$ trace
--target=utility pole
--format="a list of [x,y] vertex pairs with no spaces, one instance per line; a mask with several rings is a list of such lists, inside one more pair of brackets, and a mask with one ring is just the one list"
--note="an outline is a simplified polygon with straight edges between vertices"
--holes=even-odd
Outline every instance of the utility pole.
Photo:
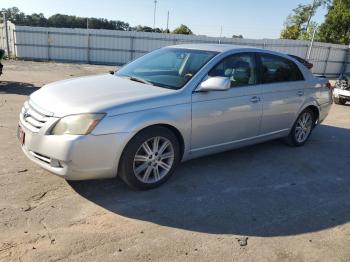
[[166,26],[167,30],[166,28],[167,32],[169,32],[169,10],[167,13],[167,28]]
[[219,44],[221,44],[222,30],[222,24],[220,27],[220,33],[219,40]]
[[156,21],[156,10],[157,2],[159,1],[155,0],[154,1],[154,18],[153,25],[153,29],[155,29]]
[[307,31],[312,17],[313,15],[313,11],[315,7],[316,3],[317,0],[313,0],[313,4],[312,5],[310,14],[307,21],[306,30]]
[[313,46],[315,36],[317,29],[317,25],[314,29],[312,36],[312,37],[309,49],[307,55],[306,59],[308,60],[310,59]]
[[3,12],[3,25],[5,30],[5,34],[7,49],[7,57],[10,58],[10,47],[9,43],[8,28],[6,14],[7,13]]

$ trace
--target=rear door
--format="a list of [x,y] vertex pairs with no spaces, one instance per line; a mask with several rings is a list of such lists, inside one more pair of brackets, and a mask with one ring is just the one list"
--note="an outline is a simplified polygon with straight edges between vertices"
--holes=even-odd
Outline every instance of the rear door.
[[260,132],[261,135],[267,134],[280,131],[285,131],[292,126],[297,113],[305,98],[304,92],[305,84],[304,76],[294,62],[281,56],[265,53],[258,53],[259,76],[260,74],[261,87],[263,91],[262,97],[263,103],[263,111]]

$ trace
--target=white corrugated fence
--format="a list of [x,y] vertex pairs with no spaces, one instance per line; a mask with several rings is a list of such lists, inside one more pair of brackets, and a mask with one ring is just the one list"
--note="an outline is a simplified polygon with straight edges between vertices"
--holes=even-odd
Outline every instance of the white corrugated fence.
[[[170,45],[186,43],[213,43],[245,45],[282,52],[296,55],[306,59],[308,51],[311,47],[310,41],[270,39],[255,40],[251,39],[221,38],[203,36],[137,32],[95,29],[46,28],[40,27],[17,26],[11,23],[8,23],[9,36],[10,40],[10,56],[20,59],[73,62],[100,64],[112,64],[119,65],[124,64],[148,52],[161,47]],[[344,71],[348,64],[348,46],[315,42],[312,46],[311,53],[309,61],[314,64],[313,72],[317,74],[324,74],[328,76],[333,77]],[[0,25],[0,48],[6,49],[5,32],[4,26]]]

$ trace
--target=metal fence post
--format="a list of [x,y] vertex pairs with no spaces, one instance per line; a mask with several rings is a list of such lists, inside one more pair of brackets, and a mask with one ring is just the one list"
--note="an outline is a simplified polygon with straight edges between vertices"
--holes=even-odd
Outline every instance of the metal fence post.
[[135,37],[131,36],[130,39],[130,61],[134,60],[134,54],[135,53],[134,46],[134,41]]
[[350,59],[350,47],[346,50],[344,60],[343,59],[343,64],[341,72],[344,73],[348,70],[347,69]]
[[90,35],[91,34],[87,33],[87,55],[86,53],[87,57],[87,62],[89,65],[90,61]]
[[10,47],[9,42],[8,27],[6,15],[5,11],[3,14],[3,19],[5,30],[6,45],[7,47],[7,55],[9,59],[10,57]]
[[347,70],[350,59],[350,45],[349,43],[347,50],[345,52],[345,56],[343,62],[342,73],[345,73]]
[[16,59],[17,54],[16,49],[16,45],[15,34],[15,30],[12,30],[13,40],[13,58]]
[[328,51],[327,54],[324,68],[323,73],[323,75],[325,75],[327,71],[328,60],[329,60],[330,55],[332,47],[328,47]]
[[50,58],[50,40],[49,37],[50,39],[50,34],[48,30],[47,33],[47,59],[49,62]]

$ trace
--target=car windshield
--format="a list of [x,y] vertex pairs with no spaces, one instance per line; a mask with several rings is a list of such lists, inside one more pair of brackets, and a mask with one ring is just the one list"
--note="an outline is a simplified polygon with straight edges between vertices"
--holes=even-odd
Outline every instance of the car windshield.
[[126,65],[116,72],[117,76],[129,78],[131,80],[171,89],[180,89],[211,59],[218,53],[206,51],[185,49],[169,48],[164,48],[150,53]]

